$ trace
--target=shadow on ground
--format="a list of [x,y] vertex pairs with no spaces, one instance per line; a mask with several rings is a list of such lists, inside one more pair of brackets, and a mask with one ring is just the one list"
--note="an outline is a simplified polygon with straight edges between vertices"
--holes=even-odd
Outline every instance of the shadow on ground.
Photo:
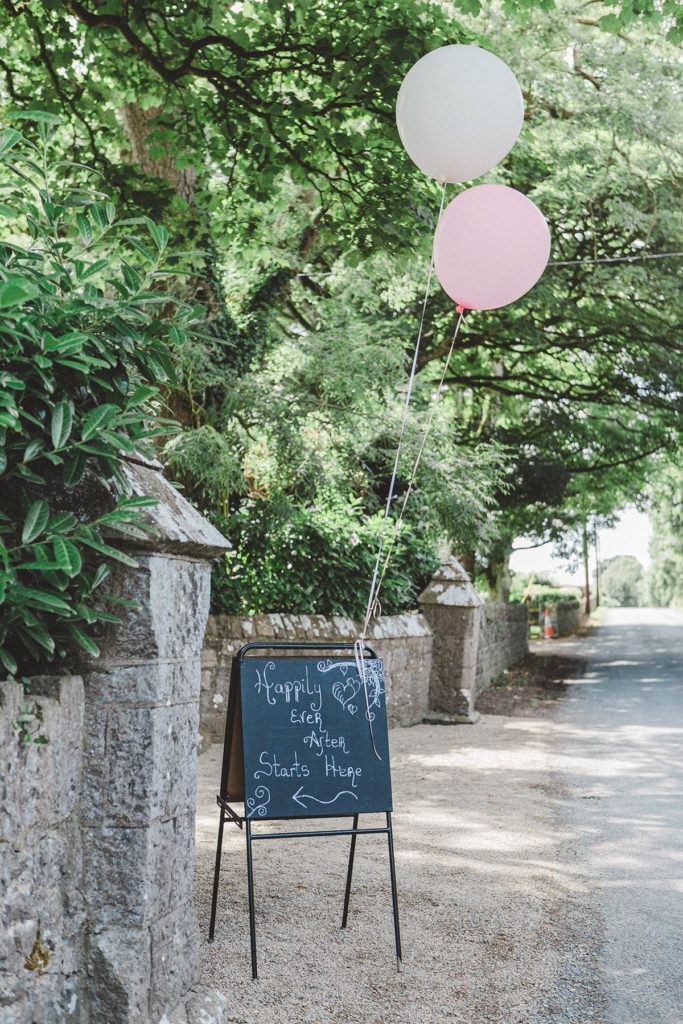
[[[380,1024],[455,1021],[471,1024],[544,1024],[600,1021],[601,996],[595,985],[593,966],[600,925],[583,902],[570,869],[563,868],[557,851],[572,838],[561,831],[558,810],[564,798],[550,760],[551,721],[490,716],[474,726],[421,726],[391,731],[394,821],[405,973],[396,974],[386,843],[382,836],[359,839],[349,929],[340,930],[348,841],[344,838],[289,840],[255,845],[255,867],[260,980],[250,981],[245,841],[237,827],[226,832],[215,944],[201,942],[202,980],[226,993],[232,1002],[229,1020],[246,1024],[345,1022]],[[206,934],[217,823],[216,795],[221,751],[215,746],[201,758],[196,894],[200,924]]]

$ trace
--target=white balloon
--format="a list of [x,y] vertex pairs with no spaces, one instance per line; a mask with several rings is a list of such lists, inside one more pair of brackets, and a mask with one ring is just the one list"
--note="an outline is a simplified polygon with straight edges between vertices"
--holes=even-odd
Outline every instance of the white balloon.
[[500,162],[513,146],[520,132],[524,115],[524,102],[518,82],[509,67],[491,52],[476,46],[456,44],[439,48],[425,55],[409,70],[402,83],[397,100],[396,119],[401,140],[410,157],[424,173],[440,181],[463,182],[479,177]]

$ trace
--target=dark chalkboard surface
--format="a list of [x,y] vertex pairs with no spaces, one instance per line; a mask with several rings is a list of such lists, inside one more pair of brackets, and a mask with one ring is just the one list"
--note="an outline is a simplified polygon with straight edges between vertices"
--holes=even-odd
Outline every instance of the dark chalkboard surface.
[[[392,810],[392,803],[383,671],[381,659],[365,659],[369,712],[375,746],[382,760],[374,754],[362,679],[355,661],[320,656],[311,658],[236,658],[232,684],[239,683],[240,701],[232,701],[234,720],[241,709],[245,816],[252,819],[334,816]],[[233,779],[231,789],[240,789]]]

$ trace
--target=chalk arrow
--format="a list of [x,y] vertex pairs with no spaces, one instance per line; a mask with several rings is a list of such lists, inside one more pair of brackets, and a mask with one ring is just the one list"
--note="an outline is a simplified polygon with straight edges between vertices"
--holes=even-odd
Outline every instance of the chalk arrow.
[[302,793],[303,787],[302,785],[293,795],[293,799],[303,807],[308,807],[304,800],[312,800],[322,804],[333,804],[341,795],[350,795],[357,799],[357,795],[351,791],[341,791],[334,796],[331,800],[322,800],[312,795],[308,794]]

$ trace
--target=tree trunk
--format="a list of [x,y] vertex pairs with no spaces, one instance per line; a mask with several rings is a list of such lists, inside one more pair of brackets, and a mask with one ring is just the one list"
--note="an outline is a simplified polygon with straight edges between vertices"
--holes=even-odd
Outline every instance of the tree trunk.
[[511,586],[511,578],[509,568],[509,555],[499,560],[491,561],[484,570],[485,575],[489,588],[490,597],[491,601],[499,603],[509,603],[509,599]]
[[153,130],[151,123],[162,110],[160,106],[143,109],[139,103],[124,103],[121,109],[125,134],[131,148],[132,161],[136,162],[144,173],[168,182],[176,192],[190,204],[193,204],[197,179],[197,171],[195,167],[189,166],[178,169],[174,155],[168,153],[160,159],[153,159],[150,155],[150,148],[147,141]]
[[588,616],[591,612],[590,591],[589,562],[588,532],[586,519],[584,519],[583,526],[583,553],[585,576],[585,595],[586,607],[585,612]]
[[457,553],[455,557],[467,574],[472,582],[474,582],[475,576],[475,555],[474,551],[467,551],[462,553]]
[[599,607],[600,603],[600,569],[599,544],[597,522],[594,525],[594,543],[596,560],[595,577],[595,608]]

